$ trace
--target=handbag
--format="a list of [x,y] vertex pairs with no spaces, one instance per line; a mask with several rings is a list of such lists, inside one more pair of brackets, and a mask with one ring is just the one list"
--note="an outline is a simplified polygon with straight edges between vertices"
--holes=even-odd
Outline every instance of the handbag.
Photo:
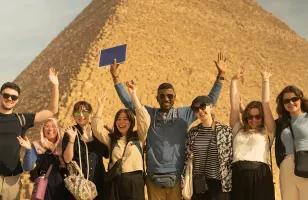
[[122,157],[116,161],[114,165],[110,168],[110,164],[112,163],[112,152],[116,143],[117,142],[113,141],[111,147],[110,156],[109,156],[110,158],[108,166],[108,170],[105,175],[104,177],[104,181],[107,183],[113,182],[112,181],[116,178],[120,176],[121,176],[122,172],[122,159],[125,153],[126,149],[128,143],[127,142],[125,146],[122,155]]
[[185,200],[190,200],[192,198],[193,192],[193,155],[191,155],[188,159],[187,165],[185,171],[185,173],[183,181],[182,196],[184,199]]
[[167,173],[165,174],[149,174],[149,177],[152,182],[156,185],[160,186],[161,187],[169,188],[173,188],[177,182],[178,180],[177,175],[174,173]]
[[77,138],[78,143],[79,159],[79,166],[75,161],[71,161],[68,165],[69,176],[68,176],[64,179],[65,185],[65,186],[70,192],[74,197],[77,200],[92,200],[97,196],[97,192],[95,184],[92,181],[88,180],[89,176],[89,165],[88,150],[87,145],[84,141],[86,149],[87,170],[87,178],[84,177],[82,170],[81,156],[79,135],[81,135],[77,129],[78,133]]
[[109,172],[106,172],[104,179],[105,182],[110,182],[115,179],[115,178],[120,176],[122,172],[122,159],[118,159],[114,165],[107,171]]
[[291,123],[289,123],[291,134],[293,139],[294,155],[295,166],[294,170],[294,174],[297,176],[305,178],[308,178],[308,151],[296,151],[295,146],[295,139],[294,134]]
[[208,187],[206,178],[205,174],[198,174],[193,177],[193,182],[194,192],[197,194],[203,194],[208,191]]
[[45,196],[46,190],[48,183],[48,179],[49,175],[51,172],[52,168],[52,164],[51,164],[48,169],[45,175],[40,176],[35,179],[34,183],[34,187],[32,193],[31,200],[43,200]]

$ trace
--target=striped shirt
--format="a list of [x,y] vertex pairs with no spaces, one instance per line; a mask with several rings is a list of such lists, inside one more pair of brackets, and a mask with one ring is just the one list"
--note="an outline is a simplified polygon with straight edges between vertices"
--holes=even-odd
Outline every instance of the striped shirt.
[[211,179],[216,179],[220,180],[221,176],[219,171],[220,167],[218,157],[217,143],[217,139],[216,134],[212,128],[213,127],[205,127],[200,124],[197,129],[198,134],[195,138],[192,149],[194,157],[193,168],[193,174],[205,174],[208,179],[213,178]]

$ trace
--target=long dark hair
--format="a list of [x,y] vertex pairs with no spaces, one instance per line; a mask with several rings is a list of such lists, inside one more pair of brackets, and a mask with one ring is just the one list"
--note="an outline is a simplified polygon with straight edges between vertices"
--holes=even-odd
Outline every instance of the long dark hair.
[[262,119],[262,125],[258,128],[264,128],[264,115],[262,103],[259,101],[250,101],[252,102],[248,103],[243,112],[242,117],[243,127],[245,131],[249,130],[250,128],[249,124],[248,123],[248,119],[250,114],[249,114],[251,109],[255,108],[259,110],[259,113]]
[[301,110],[305,112],[308,112],[308,99],[305,98],[302,90],[301,90],[297,87],[293,85],[288,85],[290,86],[285,87],[279,94],[276,99],[277,107],[276,106],[276,111],[279,117],[285,120],[289,119],[290,118],[290,114],[285,108],[283,102],[283,97],[285,93],[292,93],[299,97],[301,102]]
[[116,121],[117,121],[121,113],[125,113],[130,123],[130,126],[128,130],[127,137],[127,141],[129,141],[134,138],[138,137],[137,133],[138,132],[134,131],[135,123],[135,118],[133,112],[128,109],[120,109],[116,114],[114,120],[113,127],[113,131],[110,135],[111,138],[115,140],[117,140],[122,136],[116,125]]

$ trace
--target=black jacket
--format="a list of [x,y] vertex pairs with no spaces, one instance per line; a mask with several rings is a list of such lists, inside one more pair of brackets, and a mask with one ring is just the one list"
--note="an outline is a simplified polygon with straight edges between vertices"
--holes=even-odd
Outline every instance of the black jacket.
[[289,121],[286,119],[279,118],[275,120],[276,125],[276,129],[275,136],[276,134],[275,147],[275,154],[276,162],[278,166],[279,167],[284,158],[286,154],[286,151],[284,146],[281,140],[281,134],[283,130],[289,126]]

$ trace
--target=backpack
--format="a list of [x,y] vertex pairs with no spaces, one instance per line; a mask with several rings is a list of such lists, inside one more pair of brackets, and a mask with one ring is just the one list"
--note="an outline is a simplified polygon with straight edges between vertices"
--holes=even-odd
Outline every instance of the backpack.
[[18,119],[20,124],[22,128],[24,128],[26,124],[26,120],[25,119],[24,114],[20,113],[14,113]]

